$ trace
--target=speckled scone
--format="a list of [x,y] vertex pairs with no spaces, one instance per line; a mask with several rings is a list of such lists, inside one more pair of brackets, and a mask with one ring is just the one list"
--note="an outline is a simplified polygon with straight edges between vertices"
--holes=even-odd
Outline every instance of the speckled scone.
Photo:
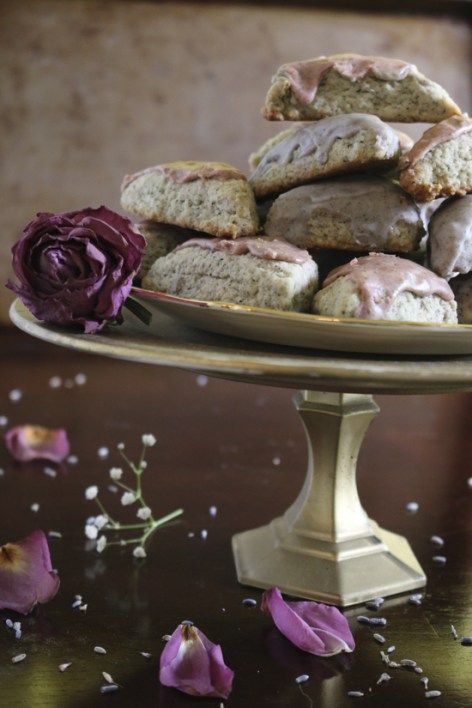
[[314,313],[325,316],[437,323],[457,323],[457,310],[452,291],[446,281],[425,268],[406,259],[384,254],[376,254],[354,260],[332,271],[326,279],[324,286],[314,297],[313,308]]
[[[304,311],[309,310],[313,296],[318,284],[318,268],[307,252],[297,249],[301,262],[289,262],[282,260],[262,258],[254,255],[245,248],[241,249],[239,253],[231,253],[231,245],[228,241],[210,245],[207,239],[195,239],[155,262],[143,282],[143,287],[176,295],[200,300],[219,301],[285,310]],[[215,245],[222,250],[210,250]],[[250,239],[255,242],[260,242],[264,239]],[[199,241],[201,245],[192,245]],[[238,240],[230,243],[238,244]]]
[[462,274],[469,274],[472,270],[472,194],[462,197],[453,197],[445,200],[432,216],[429,226],[429,251],[431,267],[436,273],[448,280]]
[[428,129],[408,153],[402,157],[399,164],[400,172],[399,180],[402,187],[418,201],[430,201],[438,197],[443,197],[456,194],[463,195],[472,190],[472,120],[464,115],[450,118]]
[[236,238],[255,234],[258,229],[258,219],[253,191],[242,172],[225,163],[184,161],[155,166],[125,177],[122,184],[121,204],[123,208],[142,219],[163,222],[208,233],[215,236]]
[[426,122],[435,123],[461,111],[442,87],[422,75],[415,66],[400,60],[381,57],[364,56],[356,54],[340,54],[281,65],[273,78],[262,113],[267,120],[316,120],[329,116],[352,112],[373,114],[386,121],[405,122]]
[[468,324],[472,325],[472,274],[467,275],[469,276],[454,278],[451,282],[451,286],[454,292],[458,309],[458,319],[460,324]]
[[375,116],[351,113],[327,118],[298,127],[277,141],[272,140],[272,145],[265,150],[249,180],[253,188],[257,198],[274,193],[278,193],[299,185],[314,181],[324,177],[347,173],[389,169],[396,163],[400,155],[399,139],[395,131]]
[[186,240],[199,235],[198,232],[162,223],[148,221],[136,224],[136,227],[143,236],[146,242],[145,249],[138,274],[138,278],[143,278],[149,270],[156,259],[165,256],[180,244]]
[[418,208],[411,197],[393,182],[382,178],[356,176],[328,180],[295,188],[279,196],[270,209],[265,226],[266,233],[272,237],[284,238],[302,248],[328,248],[366,252],[373,251],[405,252],[416,251],[424,232],[423,222]]

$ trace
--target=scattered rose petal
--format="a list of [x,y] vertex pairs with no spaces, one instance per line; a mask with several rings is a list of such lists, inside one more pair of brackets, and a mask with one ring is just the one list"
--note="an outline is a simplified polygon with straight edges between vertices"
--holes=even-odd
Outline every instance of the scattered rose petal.
[[23,462],[40,459],[46,459],[56,463],[60,463],[66,458],[70,451],[70,447],[66,431],[63,429],[49,429],[44,427],[33,425],[21,425],[10,429],[5,435],[5,440],[6,446],[11,455],[18,461]]
[[336,607],[310,601],[292,602],[287,602],[283,600],[280,590],[274,587],[264,592],[262,598],[261,609],[271,616],[280,632],[296,646],[302,650],[318,656],[332,656],[343,651],[352,652],[356,646],[346,618]]
[[60,585],[59,577],[53,572],[48,544],[44,531],[37,530],[18,543],[8,543],[0,547],[0,609],[8,609],[27,614],[39,603],[46,603],[56,595]]
[[162,652],[160,659],[160,680],[163,685],[175,688],[189,695],[228,698],[232,688],[234,673],[224,662],[221,647],[212,643],[202,632],[192,625],[182,623],[174,632]]

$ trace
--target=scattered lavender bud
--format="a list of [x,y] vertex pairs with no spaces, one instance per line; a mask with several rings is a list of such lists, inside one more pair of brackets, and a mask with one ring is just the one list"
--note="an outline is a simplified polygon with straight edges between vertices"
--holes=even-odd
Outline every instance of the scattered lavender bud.
[[50,477],[53,478],[57,477],[57,472],[54,468],[48,467],[47,466],[43,468],[43,472],[45,475]]
[[8,618],[5,621],[6,626],[11,629],[12,627],[13,629],[13,624],[14,624],[12,620]]
[[54,530],[50,530],[47,535],[51,538],[55,538],[60,539],[62,538],[62,533]]
[[212,517],[216,517],[217,513],[217,508],[215,505],[211,505],[213,506],[210,506],[208,511],[210,516]]
[[33,513],[37,513],[39,511],[40,507],[39,503],[33,503],[32,505],[31,503],[30,509]]
[[447,560],[445,556],[437,555],[432,557],[433,562],[439,565],[443,566],[446,564]]
[[83,373],[77,373],[74,378],[75,383],[80,386],[85,384],[87,381],[87,376]]
[[408,503],[407,503],[405,507],[406,511],[411,514],[416,514],[419,509],[419,505],[417,502],[413,501]]
[[347,695],[350,697],[357,698],[364,697],[364,692],[360,691],[348,691]]
[[58,388],[62,385],[62,381],[61,377],[58,376],[54,376],[50,378],[48,383],[50,388],[56,389]]
[[424,685],[425,691],[428,689],[429,679],[428,677],[422,677],[420,680],[420,682]]
[[297,684],[301,684],[307,682],[309,679],[310,678],[308,674],[303,674],[295,678],[295,681]]
[[67,662],[69,663],[63,663],[58,666],[59,671],[62,673],[64,672],[71,666],[72,662]]
[[373,618],[368,618],[369,620],[369,625],[374,626],[386,626],[388,621],[384,618],[380,617],[371,617]]
[[368,617],[364,616],[359,616],[358,615],[357,620],[360,624],[370,624],[370,620]]
[[385,600],[384,599],[379,597],[372,600],[367,601],[365,604],[366,607],[371,610],[378,610]]
[[390,664],[390,660],[387,654],[381,650],[380,653],[383,664],[384,662],[387,666],[388,665]]
[[[143,657],[147,659],[151,658],[152,654],[148,652],[145,652],[141,651],[140,653]],[[170,639],[170,635],[166,635],[164,636],[169,636]]]
[[450,625],[452,635],[455,641],[456,640],[458,639],[458,635],[456,630],[453,624]]
[[390,661],[389,664],[390,667],[393,668],[401,668],[401,664],[397,662],[393,661]]
[[430,539],[431,543],[432,543],[437,546],[441,547],[444,546],[444,539],[441,537],[437,535],[433,535]]
[[418,666],[414,667],[414,669],[415,673],[420,674],[424,673],[423,672],[423,669],[421,667]]
[[23,653],[12,657],[11,662],[14,664],[22,662],[26,657],[27,656],[26,653]]
[[383,672],[377,681],[377,685],[380,685],[391,680],[391,677],[388,673],[384,672]]
[[247,598],[243,599],[242,603],[244,606],[248,606],[253,607],[257,605],[257,601],[255,599],[251,598]]
[[426,691],[425,696],[425,698],[430,699],[436,698],[442,696],[441,691],[437,690],[432,690],[430,691]]
[[415,668],[416,666],[417,665],[415,661],[408,659],[404,659],[400,661],[400,663],[402,667],[411,668]]
[[95,646],[94,648],[94,652],[98,654],[103,655],[107,654],[107,652],[103,647],[99,646]]
[[381,644],[384,644],[386,640],[385,639],[382,635],[375,633],[374,632],[373,636],[376,641]]
[[208,535],[208,531],[206,529],[202,529],[200,533],[202,539],[205,540],[207,539]]
[[19,389],[14,389],[9,392],[9,400],[14,403],[20,401],[23,395],[23,392]]
[[412,594],[409,598],[408,602],[411,604],[418,606],[422,604],[423,599],[423,595],[419,593],[415,594]]
[[472,636],[466,636],[461,639],[461,645],[464,646],[472,646]]
[[103,677],[108,684],[115,684],[115,682],[112,677],[108,672],[103,671],[102,674]]
[[106,694],[114,692],[118,690],[119,686],[116,684],[106,684],[102,686],[101,685],[100,692],[102,694]]
[[208,377],[205,375],[198,375],[196,378],[197,385],[200,387],[205,387],[208,383]]

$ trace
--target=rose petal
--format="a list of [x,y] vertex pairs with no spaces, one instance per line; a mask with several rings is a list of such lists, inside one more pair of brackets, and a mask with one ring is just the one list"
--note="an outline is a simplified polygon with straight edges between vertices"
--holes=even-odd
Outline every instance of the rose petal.
[[224,662],[221,647],[212,643],[203,633],[194,626],[183,624],[176,629],[167,643],[161,655],[159,679],[163,685],[175,688],[190,695],[212,697],[228,698],[232,688],[234,673]]
[[356,646],[346,618],[336,607],[310,601],[292,602],[287,602],[283,600],[280,590],[274,587],[264,593],[262,598],[261,609],[271,616],[280,632],[296,646],[302,650],[318,656],[332,656],[343,651],[352,652]]
[[67,433],[64,429],[49,429],[44,427],[32,425],[22,425],[10,429],[5,435],[5,440],[6,446],[11,455],[18,461],[23,462],[40,459],[45,459],[53,462],[60,463],[68,456],[70,449]]
[[37,530],[21,541],[16,543],[8,543],[0,547],[0,609],[9,609],[27,615],[38,603],[42,604],[47,602],[55,596],[59,588],[60,582],[58,575],[53,572],[47,540],[43,531]]

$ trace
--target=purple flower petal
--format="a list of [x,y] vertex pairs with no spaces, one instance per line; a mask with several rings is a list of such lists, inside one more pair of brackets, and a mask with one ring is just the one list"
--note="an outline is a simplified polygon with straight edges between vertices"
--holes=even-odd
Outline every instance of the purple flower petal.
[[76,326],[88,333],[96,332],[108,323],[118,319],[122,306],[130,291],[133,278],[139,268],[145,243],[143,237],[137,233],[129,220],[102,206],[96,209],[86,208],[79,211],[59,214],[40,213],[26,226],[20,239],[13,247],[13,269],[18,279],[17,283],[8,282],[7,287],[14,291],[33,314],[40,320],[54,324]]
[[231,692],[234,673],[230,668],[225,665],[221,647],[212,643],[202,632],[192,625],[184,624],[177,627],[160,656],[160,680],[163,685],[175,688],[189,695],[227,698]]
[[43,531],[37,530],[21,541],[16,543],[8,543],[0,547],[0,609],[9,609],[27,615],[38,603],[42,604],[47,602],[55,596],[59,588],[60,582],[58,575],[53,572],[47,540]]
[[356,646],[346,618],[336,607],[310,601],[292,602],[287,602],[283,600],[280,590],[274,587],[266,591],[262,598],[261,609],[271,616],[280,632],[296,646],[302,650],[318,656],[332,656],[343,651],[352,652]]
[[53,462],[60,463],[66,458],[70,451],[70,447],[66,431],[63,429],[50,429],[39,426],[31,425],[22,425],[10,429],[5,435],[5,440],[6,446],[11,455],[18,461],[23,462],[40,459],[45,459]]

